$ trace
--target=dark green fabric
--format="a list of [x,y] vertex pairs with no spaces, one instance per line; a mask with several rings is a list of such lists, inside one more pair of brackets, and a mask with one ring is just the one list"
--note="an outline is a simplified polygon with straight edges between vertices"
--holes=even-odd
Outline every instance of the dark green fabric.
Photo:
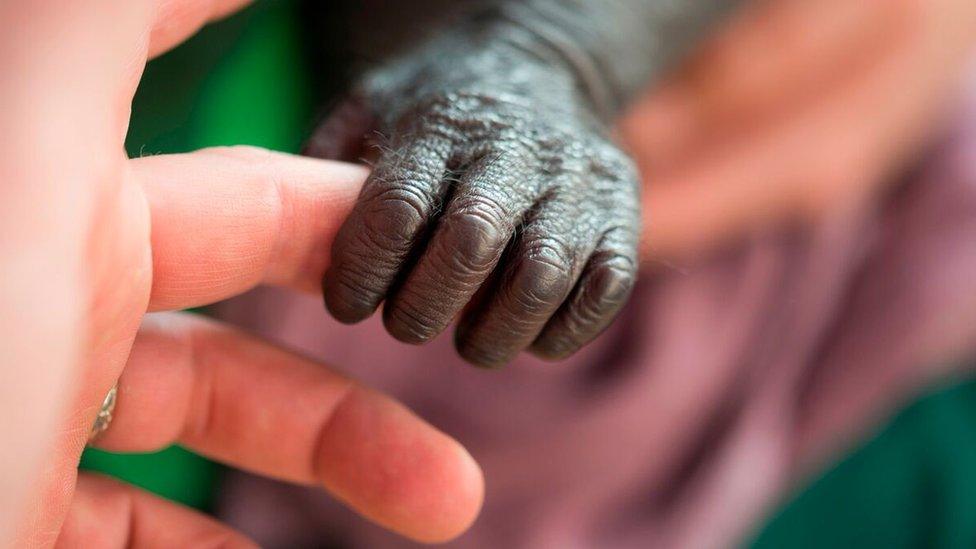
[[[274,1],[259,4],[227,20],[209,27],[185,44],[149,64],[136,95],[126,145],[130,156],[183,152],[216,145],[248,144],[286,151],[296,151],[311,117],[311,87],[305,77],[309,73],[298,35],[294,30],[296,3],[288,1]],[[174,500],[202,509],[208,508],[220,471],[218,466],[181,448],[174,447],[155,454],[120,455],[94,450],[85,451],[80,466],[85,469],[106,472]]]
[[854,451],[789,501],[760,532],[752,545],[753,549],[796,548],[976,548],[976,380],[948,386],[917,401],[895,417],[878,435]]
[[[944,548],[976,547],[976,381],[955,384],[913,404],[870,440],[796,495],[758,532],[751,546],[757,549],[822,547],[895,548],[935,547]],[[310,123],[313,103],[308,67],[297,32],[298,11],[293,1],[268,1],[203,31],[196,38],[149,65],[135,101],[127,145],[131,155],[181,152],[212,145],[250,144],[294,152]],[[83,467],[105,471],[184,503],[206,508],[215,485],[219,468],[181,449],[175,448],[154,455],[122,456],[90,451],[83,457]]]
[[116,454],[88,448],[83,454],[80,468],[106,473],[146,489],[169,499],[200,509],[208,509],[219,478],[220,469],[217,465],[179,447],[174,446],[158,453],[146,454]]
[[209,26],[178,48],[149,63],[136,95],[126,145],[131,156],[188,151],[209,146],[239,144],[257,145],[279,150],[296,151],[309,124],[311,109],[311,94],[305,55],[295,23],[298,10],[294,1],[280,0],[260,3],[228,19]]

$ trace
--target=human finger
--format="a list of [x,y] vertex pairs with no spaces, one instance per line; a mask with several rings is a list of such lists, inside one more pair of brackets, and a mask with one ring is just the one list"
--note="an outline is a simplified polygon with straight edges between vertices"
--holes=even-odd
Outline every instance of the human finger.
[[99,475],[83,473],[79,475],[73,501],[64,522],[55,546],[59,548],[96,547],[105,549],[134,547],[141,548],[196,547],[257,548],[256,544],[238,532],[202,514],[155,496],[137,488]]
[[260,283],[283,285],[310,292],[319,290],[319,280],[327,265],[334,235],[353,203],[367,170],[358,166],[289,155],[248,147],[206,149],[187,154],[161,155],[131,160],[131,173],[144,187],[152,215],[153,284],[150,310],[179,309],[203,305],[238,294]]
[[156,10],[149,37],[148,52],[150,57],[154,57],[174,47],[194,34],[207,23],[225,17],[251,3],[252,0],[153,0]]
[[176,442],[217,460],[267,476],[297,483],[321,486],[365,516],[397,532],[422,541],[443,541],[460,533],[472,522],[480,507],[484,482],[477,464],[459,444],[389,398],[364,387],[313,362],[216,323],[184,313],[157,313],[146,317],[121,378],[114,419],[97,444],[113,451],[149,451]]

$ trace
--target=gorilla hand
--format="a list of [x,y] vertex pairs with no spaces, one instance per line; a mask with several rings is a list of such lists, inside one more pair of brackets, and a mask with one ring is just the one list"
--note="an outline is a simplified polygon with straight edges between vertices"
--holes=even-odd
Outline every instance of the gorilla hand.
[[547,359],[569,356],[605,328],[625,302],[636,276],[639,223],[637,175],[631,161],[608,140],[606,126],[597,118],[570,65],[553,52],[529,44],[527,35],[475,26],[443,37],[371,74],[362,81],[354,97],[320,128],[308,149],[314,156],[342,156],[369,125],[380,156],[353,212],[339,232],[323,287],[328,310],[341,322],[360,322],[386,300],[383,318],[388,331],[401,342],[422,343],[439,334],[461,313],[455,344],[463,357],[479,366],[502,366],[526,346]]
[[490,10],[438,36],[421,49],[393,61],[364,79],[353,98],[319,129],[308,150],[316,156],[343,157],[355,151],[367,130],[382,138],[379,159],[355,209],[340,232],[323,285],[327,307],[340,320],[351,323],[368,317],[385,298],[384,319],[389,332],[402,341],[421,343],[437,335],[460,313],[456,342],[463,357],[484,367],[502,365],[525,347],[548,359],[567,356],[605,329],[625,301],[635,280],[639,223],[637,178],[632,164],[607,138],[607,124],[638,91],[697,43],[709,28],[742,0],[496,0]]

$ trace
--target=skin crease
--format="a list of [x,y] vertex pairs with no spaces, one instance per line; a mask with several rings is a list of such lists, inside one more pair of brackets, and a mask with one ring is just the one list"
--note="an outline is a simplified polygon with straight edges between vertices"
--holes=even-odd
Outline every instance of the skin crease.
[[473,365],[502,367],[526,347],[544,359],[565,359],[605,329],[625,303],[636,278],[640,224],[638,173],[629,158],[610,140],[608,124],[645,84],[681,55],[736,2],[729,0],[686,2],[650,2],[646,0],[535,0],[494,2],[413,49],[366,73],[347,100],[315,133],[306,152],[321,158],[355,159],[365,135],[378,152],[374,170],[349,218],[339,231],[323,286],[326,307],[339,320],[350,324],[366,319],[385,301],[383,320],[390,334],[406,343],[425,343],[459,318],[455,339],[458,352]]

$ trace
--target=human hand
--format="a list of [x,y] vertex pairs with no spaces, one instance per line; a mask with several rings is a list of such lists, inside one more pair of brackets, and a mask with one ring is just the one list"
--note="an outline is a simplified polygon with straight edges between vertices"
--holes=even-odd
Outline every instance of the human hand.
[[897,172],[916,159],[919,149],[953,106],[952,95],[976,37],[976,3],[965,0],[863,2],[782,0],[750,4],[695,56],[635,106],[622,123],[621,133],[639,162],[646,183],[643,196],[644,214],[651,220],[643,236],[642,257],[659,260],[688,259],[777,225],[810,223],[827,216],[864,207],[897,178]]
[[385,299],[383,318],[388,331],[401,342],[423,343],[437,335],[460,315],[455,341],[460,354],[475,365],[501,367],[525,348],[548,359],[568,356],[605,329],[625,302],[635,279],[639,220],[636,174],[631,162],[609,139],[568,65],[539,46],[531,53],[512,36],[471,25],[448,34],[365,77],[354,96],[318,129],[307,149],[311,155],[324,158],[355,158],[365,135],[381,136],[379,157],[349,218],[340,229],[323,286],[326,306],[340,322],[357,322],[369,317]]
[[183,40],[207,20],[227,12],[243,2],[144,1],[99,3],[6,2],[0,5],[0,18],[6,31],[0,39],[0,65],[11,77],[0,83],[0,130],[12,138],[0,142],[0,254],[5,268],[0,280],[0,361],[0,403],[4,416],[3,488],[0,492],[0,543],[15,539],[15,546],[185,546],[204,542],[243,546],[251,543],[222,524],[122,484],[76,470],[103,397],[118,380],[118,401],[111,424],[94,444],[113,451],[146,451],[178,443],[224,463],[286,481],[321,486],[368,518],[414,539],[439,542],[461,533],[476,516],[484,489],[480,469],[462,447],[395,402],[317,364],[215,322],[183,313],[157,312],[197,306],[235,295],[263,282],[314,291],[328,262],[327,252],[340,221],[351,207],[365,174],[360,168],[246,148],[220,149],[128,160],[123,148],[129,105],[145,59]]

